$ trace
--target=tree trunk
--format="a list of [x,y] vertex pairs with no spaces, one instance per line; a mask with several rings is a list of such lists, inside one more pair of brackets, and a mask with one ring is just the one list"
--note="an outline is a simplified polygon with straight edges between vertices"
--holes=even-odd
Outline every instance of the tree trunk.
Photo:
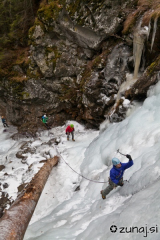
[[23,240],[24,235],[30,220],[32,216],[38,201],[46,182],[53,167],[53,166],[57,164],[59,159],[56,155],[55,157],[50,159],[44,164],[40,170],[34,177],[28,185],[20,194],[11,206],[4,214],[2,218],[0,220],[0,239],[7,240]]

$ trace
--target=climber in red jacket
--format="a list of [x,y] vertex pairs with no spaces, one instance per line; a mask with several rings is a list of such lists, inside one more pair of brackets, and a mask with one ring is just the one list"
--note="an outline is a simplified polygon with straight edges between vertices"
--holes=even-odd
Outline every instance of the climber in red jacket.
[[72,137],[72,141],[76,141],[74,139],[74,126],[75,125],[71,124],[67,126],[66,131],[67,139],[69,142],[69,136],[71,132]]

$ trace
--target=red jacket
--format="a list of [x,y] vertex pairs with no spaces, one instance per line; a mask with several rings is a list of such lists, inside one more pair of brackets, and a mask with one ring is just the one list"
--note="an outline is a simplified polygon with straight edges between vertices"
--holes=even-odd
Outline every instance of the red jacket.
[[74,128],[72,128],[69,126],[71,125],[67,126],[66,130],[66,134],[68,132],[72,133],[70,132],[74,131]]

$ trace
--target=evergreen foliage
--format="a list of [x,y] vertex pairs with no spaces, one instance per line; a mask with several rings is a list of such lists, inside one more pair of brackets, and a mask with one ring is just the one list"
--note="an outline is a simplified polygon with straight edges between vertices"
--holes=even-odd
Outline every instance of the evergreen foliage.
[[39,4],[40,0],[0,0],[0,43],[1,49],[5,47],[9,47],[10,45],[15,46],[25,46],[27,43],[27,34],[29,27],[33,24],[36,10]]
[[[27,53],[26,51],[28,43],[28,31],[30,27],[34,24],[35,16],[41,0],[0,0],[0,80],[4,77],[12,78],[16,76],[17,78],[17,72],[14,71],[13,66],[21,61],[22,65],[26,64],[26,59]],[[19,76],[21,80],[22,76]]]

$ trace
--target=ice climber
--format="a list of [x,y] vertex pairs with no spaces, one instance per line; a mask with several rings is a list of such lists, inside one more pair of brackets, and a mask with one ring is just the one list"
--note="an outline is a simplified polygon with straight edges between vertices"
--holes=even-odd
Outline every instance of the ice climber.
[[105,189],[100,192],[102,196],[103,199],[106,199],[106,194],[107,196],[110,192],[111,191],[118,186],[120,186],[122,187],[124,183],[123,180],[123,175],[125,170],[129,168],[133,165],[133,161],[131,156],[127,154],[128,155],[124,155],[129,159],[129,162],[127,163],[121,163],[119,159],[117,158],[113,158],[112,161],[113,167],[110,171],[109,184]]
[[72,141],[75,141],[74,136],[74,129],[75,131],[74,126],[75,125],[71,124],[67,126],[66,131],[67,139],[69,142],[69,136],[71,133],[72,137]]
[[5,116],[1,116],[1,119],[4,127],[9,127],[7,123],[5,118],[3,117]]
[[51,129],[50,128],[47,123],[48,119],[49,118],[45,115],[42,116],[42,121],[45,125],[47,128],[47,129]]

